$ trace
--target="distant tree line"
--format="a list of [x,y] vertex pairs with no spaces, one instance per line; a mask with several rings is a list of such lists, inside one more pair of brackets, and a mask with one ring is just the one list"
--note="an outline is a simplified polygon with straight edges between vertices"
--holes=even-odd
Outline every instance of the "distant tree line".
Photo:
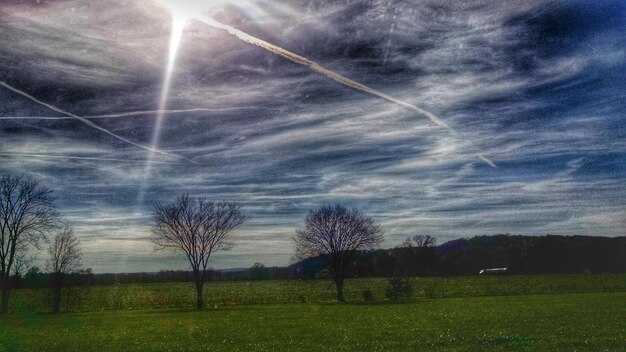
[[[626,237],[570,236],[515,236],[504,234],[491,236],[479,236],[468,239],[459,239],[450,241],[437,246],[421,246],[404,244],[395,248],[366,251],[362,251],[354,258],[352,275],[358,277],[429,276],[472,275],[485,268],[508,267],[507,272],[513,274],[561,274],[589,272],[594,273],[626,273]],[[293,265],[302,277],[314,277],[323,275],[323,260],[319,256],[303,260]]]
[[551,273],[558,274],[590,272],[595,273],[613,273],[626,272],[626,237],[572,236],[558,236],[554,235],[538,236],[525,236],[497,235],[495,236],[480,236],[469,239],[463,239],[449,242],[436,250],[443,258],[441,273],[467,274],[476,273],[482,268],[495,267],[508,267],[510,273],[538,274]]
[[[93,285],[106,285],[140,283],[194,282],[194,272],[187,270],[164,270],[157,272],[113,273],[103,273],[93,274],[92,269],[88,268],[67,275],[66,287]],[[224,271],[208,269],[206,275],[206,281],[253,280],[296,279],[301,277],[295,267],[267,267],[257,262],[253,267],[246,269],[239,269]],[[36,267],[31,267],[26,273],[16,276],[12,276],[12,288],[45,288],[51,285],[52,275]]]
[[[358,252],[352,262],[354,267],[348,277],[380,277],[476,275],[482,268],[507,267],[510,274],[545,274],[594,273],[626,273],[626,237],[564,236],[524,236],[496,235],[453,240],[440,245],[418,246],[414,243],[409,246],[406,242],[392,249],[383,249]],[[207,273],[207,281],[237,280],[307,279],[331,276],[324,268],[324,263],[321,257],[313,257],[298,262],[286,267],[271,267],[258,263],[247,269],[222,271],[209,269]],[[193,282],[193,272],[185,270],[166,270],[150,273],[93,274],[90,269],[84,269],[67,276],[68,286],[81,285],[102,285],[134,283]],[[37,268],[32,268],[27,273],[14,278],[16,288],[33,287],[49,287],[50,274],[42,272]]]

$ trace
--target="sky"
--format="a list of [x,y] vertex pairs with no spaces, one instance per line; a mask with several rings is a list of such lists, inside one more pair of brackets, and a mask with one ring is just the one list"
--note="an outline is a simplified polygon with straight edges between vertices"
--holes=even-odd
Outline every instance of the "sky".
[[[53,191],[61,214],[73,227],[83,247],[83,265],[97,272],[131,272],[189,268],[179,253],[155,252],[150,240],[154,202],[171,202],[180,194],[239,202],[249,219],[232,234],[235,248],[212,256],[212,268],[248,267],[257,261],[269,266],[290,264],[294,251],[292,237],[308,212],[331,202],[361,209],[385,229],[384,247],[393,247],[412,234],[431,234],[443,242],[456,238],[490,234],[626,236],[626,1],[434,1],[228,0],[193,2],[198,16],[204,16],[310,60],[333,74],[326,75],[194,18],[186,20],[177,46],[172,46],[173,11],[154,0],[129,1],[45,0],[1,0],[0,5],[0,82],[0,162],[0,174],[28,174]],[[416,108],[421,112],[337,81],[331,75],[339,75]],[[436,125],[429,113],[444,123]]]

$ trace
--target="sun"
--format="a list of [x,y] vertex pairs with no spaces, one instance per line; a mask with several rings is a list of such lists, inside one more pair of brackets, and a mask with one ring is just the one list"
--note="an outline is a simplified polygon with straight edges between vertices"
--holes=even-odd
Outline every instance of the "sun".
[[168,9],[171,13],[173,17],[178,17],[182,19],[189,19],[201,14],[204,12],[213,8],[220,7],[234,0],[155,0],[158,4]]

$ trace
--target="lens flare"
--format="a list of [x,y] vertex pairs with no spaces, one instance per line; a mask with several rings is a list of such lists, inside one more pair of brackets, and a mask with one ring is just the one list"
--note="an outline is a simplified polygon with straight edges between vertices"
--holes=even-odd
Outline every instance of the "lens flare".
[[182,16],[174,16],[172,22],[172,32],[169,47],[169,51],[167,64],[162,85],[159,101],[158,113],[157,116],[152,138],[151,145],[158,145],[161,127],[164,115],[166,115],[162,112],[166,110],[173,73],[176,59],[185,24],[187,22],[187,18]]
[[221,7],[229,3],[234,3],[237,1],[229,0],[156,0],[157,4],[167,9],[174,16],[180,16],[190,18],[210,9]]
[[[163,122],[167,105],[175,63],[185,25],[189,17],[181,13],[172,13],[172,25],[168,56],[164,77],[159,98],[158,114],[157,114],[154,126],[153,133],[150,145],[154,148],[158,147]],[[138,197],[138,205],[142,205],[148,178],[152,170],[153,165],[152,160],[155,154],[151,151],[148,155],[144,169]]]

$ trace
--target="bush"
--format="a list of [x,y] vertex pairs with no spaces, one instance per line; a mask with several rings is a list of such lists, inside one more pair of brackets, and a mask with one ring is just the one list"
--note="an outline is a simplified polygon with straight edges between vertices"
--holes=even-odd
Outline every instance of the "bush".
[[424,293],[425,297],[430,298],[431,298],[435,297],[436,293],[436,286],[435,282],[430,282],[426,284],[424,288]]
[[362,291],[362,296],[365,301],[374,301],[375,299],[375,298],[372,291],[369,289]]
[[232,307],[236,306],[239,302],[239,299],[237,295],[233,293],[225,293],[223,297],[223,302],[224,306]]
[[387,299],[395,300],[402,299],[407,299],[411,297],[412,293],[412,288],[409,282],[408,278],[393,277],[388,279],[388,286],[385,291],[385,295]]

